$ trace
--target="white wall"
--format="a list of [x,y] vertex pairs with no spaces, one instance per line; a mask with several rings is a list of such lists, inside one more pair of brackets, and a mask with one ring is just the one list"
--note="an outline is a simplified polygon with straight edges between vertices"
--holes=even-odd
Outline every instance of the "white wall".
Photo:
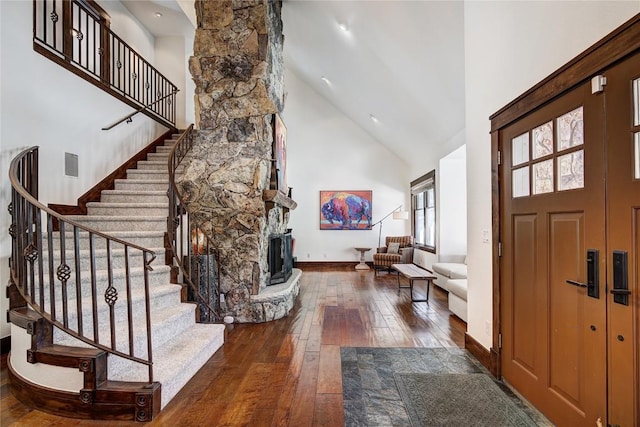
[[587,48],[640,11],[640,1],[625,2],[607,1],[563,1],[543,2],[465,1],[465,58],[467,173],[468,275],[468,333],[488,349],[491,345],[492,311],[492,242],[482,243],[483,230],[491,230],[491,184],[489,116]]
[[[193,95],[195,91],[193,81],[188,70],[188,61],[193,49],[193,35],[187,38],[178,36],[157,37],[155,40],[155,66],[163,75],[177,86],[179,90],[176,97],[176,119],[175,123],[177,128],[182,129],[186,128],[189,124],[194,122],[194,118],[195,112],[193,104]],[[189,106],[188,110],[185,108]]]
[[190,57],[193,56],[194,36],[190,37],[185,37],[184,43],[185,43],[184,55],[185,73],[185,87],[180,89],[184,92],[185,100],[185,125],[195,124],[195,83],[190,73],[188,65]]
[[[291,72],[287,70],[285,74],[285,86],[288,93],[283,114],[283,119],[287,129],[287,183],[293,188],[292,197],[299,206],[291,212],[289,225],[296,240],[294,255],[301,261],[354,261],[360,258],[354,247],[370,247],[374,249],[365,255],[369,261],[378,243],[379,225],[370,230],[319,230],[319,190],[373,190],[372,206],[373,222],[377,221],[402,203],[407,209],[410,176],[407,165],[385,147],[345,116]],[[403,235],[410,232],[410,221],[394,220],[390,217],[383,222],[382,241],[386,235]]]
[[[466,151],[463,138],[465,133],[462,132],[443,145],[436,153],[441,153],[444,147],[457,147],[437,161],[436,174],[436,254],[422,250],[416,250],[414,254],[414,263],[431,270],[432,264],[438,261],[441,255],[447,255],[466,254],[467,234],[466,218],[467,214],[466,197]],[[435,168],[426,168],[422,175]],[[430,163],[425,162],[425,168]]]
[[[75,204],[79,196],[166,130],[144,115],[137,115],[132,124],[123,124],[109,131],[102,131],[101,128],[130,113],[133,109],[35,52],[32,47],[32,1],[0,1],[0,8],[1,95],[0,106],[0,231],[0,283],[4,286],[8,281],[8,258],[10,254],[10,238],[7,232],[10,225],[10,218],[6,209],[10,199],[8,172],[9,163],[24,147],[40,145],[40,200],[45,203]],[[153,60],[154,40],[129,14],[119,2],[100,2],[111,16],[113,29],[120,32],[124,40],[146,57]],[[79,155],[79,177],[75,178],[64,176],[64,152]],[[0,294],[0,337],[11,334],[5,315],[8,304],[3,290]]]
[[463,145],[439,161],[438,176],[436,181],[438,198],[437,211],[438,236],[437,253],[441,255],[447,255],[466,254],[467,244],[467,233],[466,220],[467,216],[466,193],[466,147]]

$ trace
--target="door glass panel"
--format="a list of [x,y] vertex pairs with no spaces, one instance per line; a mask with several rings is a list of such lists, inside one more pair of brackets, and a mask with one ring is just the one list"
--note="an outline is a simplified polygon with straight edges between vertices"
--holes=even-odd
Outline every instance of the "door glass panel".
[[633,84],[634,102],[634,126],[640,126],[640,79],[636,79]]
[[635,133],[635,142],[634,146],[635,146],[634,152],[635,164],[635,179],[640,179],[640,132],[636,132],[638,133]]
[[513,170],[512,173],[512,189],[513,197],[518,197],[529,196],[530,192],[529,187],[529,165],[521,168]]
[[584,188],[584,153],[582,149],[565,155],[559,156],[557,161],[558,167],[558,191],[580,188]]
[[553,122],[551,121],[532,130],[533,158],[534,159],[549,155],[553,153]]
[[527,162],[529,159],[529,134],[528,132],[517,137],[512,139],[512,165],[515,166]]
[[561,151],[575,146],[582,145],[584,141],[583,118],[583,108],[580,107],[562,116],[557,119],[557,150]]
[[541,194],[551,192],[553,192],[554,187],[553,180],[553,159],[540,162],[533,165],[533,194]]

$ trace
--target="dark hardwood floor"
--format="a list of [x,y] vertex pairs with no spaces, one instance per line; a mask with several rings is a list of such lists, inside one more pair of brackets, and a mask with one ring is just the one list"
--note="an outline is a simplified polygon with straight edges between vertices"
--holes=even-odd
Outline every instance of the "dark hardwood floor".
[[[228,329],[225,344],[149,425],[168,426],[343,426],[343,418],[340,347],[463,347],[466,324],[448,311],[446,293],[436,287],[432,288],[429,303],[411,303],[408,288],[398,293],[396,276],[382,273],[375,279],[372,271],[362,273],[354,271],[353,267],[309,268],[305,266],[301,279],[301,288],[297,303],[287,318],[268,323],[234,325]],[[92,421],[63,418],[27,408],[14,398],[8,388],[6,363],[4,356],[0,380],[0,426],[141,425],[136,423]],[[417,282],[416,290],[423,295],[424,288]]]

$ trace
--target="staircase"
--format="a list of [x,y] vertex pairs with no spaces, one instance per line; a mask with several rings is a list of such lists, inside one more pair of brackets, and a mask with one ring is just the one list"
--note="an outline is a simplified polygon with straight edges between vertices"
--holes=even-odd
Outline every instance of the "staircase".
[[[103,413],[114,400],[108,395],[111,389],[120,391],[128,386],[138,390],[151,387],[158,381],[161,386],[161,401],[158,408],[163,408],[215,352],[223,345],[225,325],[196,323],[196,304],[181,302],[182,286],[171,283],[171,267],[165,264],[165,234],[167,230],[169,174],[167,168],[169,154],[179,135],[174,135],[134,168],[127,171],[127,179],[115,180],[115,189],[102,191],[100,202],[87,202],[87,215],[69,215],[64,218],[113,237],[152,250],[156,255],[149,268],[141,268],[143,253],[129,253],[125,246],[94,239],[85,231],[74,232],[61,230],[48,236],[43,231],[41,260],[31,263],[34,277],[58,278],[56,286],[64,287],[67,299],[60,297],[63,293],[33,286],[30,295],[42,307],[49,307],[57,313],[64,313],[64,321],[80,330],[80,334],[123,353],[147,356],[150,352],[153,357],[153,382],[149,382],[149,367],[113,353],[106,356],[103,352],[55,327],[51,331],[52,338],[32,338],[28,352],[31,363],[64,366],[70,362],[60,362],[67,348],[69,354],[85,354],[90,349],[95,352],[91,363],[99,365],[92,377],[100,377],[100,363],[106,363],[104,381],[97,381],[90,398],[82,397],[82,390],[78,390],[80,399],[102,408],[86,413]],[[14,324],[37,322],[39,318],[34,311],[22,309],[12,311],[11,318]],[[58,272],[62,263],[72,267],[62,279]],[[77,273],[73,267],[77,263],[82,286],[76,287]],[[11,361],[22,356],[13,346]],[[147,327],[151,330],[151,352],[148,348]],[[150,325],[146,324],[146,305],[150,308]],[[91,294],[101,295],[92,308]],[[31,335],[43,334],[31,327]],[[51,304],[51,294],[55,294],[55,303]],[[33,378],[22,378],[31,382],[38,382]],[[144,290],[148,286],[148,303]],[[60,242],[62,232],[66,241]],[[133,413],[131,419],[141,418]]]

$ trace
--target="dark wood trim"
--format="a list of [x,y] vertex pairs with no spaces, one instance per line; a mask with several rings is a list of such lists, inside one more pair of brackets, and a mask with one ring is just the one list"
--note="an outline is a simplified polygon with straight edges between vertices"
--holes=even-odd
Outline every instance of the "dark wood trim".
[[[414,195],[413,188],[427,181],[432,181],[434,193],[434,220],[436,224],[438,220],[437,215],[437,191],[436,170],[435,168],[422,176],[410,182],[410,193],[411,201],[410,199],[411,215],[411,234],[415,239],[415,219],[414,217],[416,208],[414,201]],[[435,254],[437,253],[437,249],[435,245],[431,246],[414,242],[414,247],[423,251]],[[425,207],[427,202],[425,201]]]
[[11,337],[10,335],[0,339],[0,355],[4,355],[9,353],[11,350]]
[[88,419],[150,421],[160,412],[161,398],[161,387],[159,383],[128,383],[109,381],[105,383],[103,387],[93,390],[82,389],[78,393],[56,390],[33,383],[19,376],[13,368],[9,357],[7,362],[9,385],[14,396],[26,405],[48,413],[64,417]]
[[[317,261],[297,261],[295,269],[296,268],[303,270],[307,269],[311,270],[322,269],[326,270],[335,269],[339,270],[350,269],[355,269],[355,265],[359,264],[359,261]],[[367,261],[367,263],[372,269],[372,263]],[[371,271],[373,272],[373,268]]]
[[640,14],[637,14],[608,35],[573,59],[510,103],[490,116],[492,132],[502,128],[587,80],[640,48]]
[[492,307],[492,348],[498,349],[495,360],[495,371],[491,372],[497,377],[501,377],[500,338],[501,327],[500,282],[500,262],[499,245],[501,240],[500,217],[501,219],[500,193],[501,165],[498,164],[499,140],[498,132],[491,133],[491,177],[492,199]]
[[497,378],[498,377],[495,368],[495,358],[493,350],[488,350],[471,336],[467,333],[465,333],[465,349],[470,353],[493,375]]
[[263,190],[262,197],[263,201],[268,202],[272,202],[276,204],[292,210],[297,207],[297,203],[280,190],[273,190],[269,189],[267,190]]
[[174,129],[170,129],[163,134],[128,160],[97,184],[80,197],[76,206],[71,205],[49,204],[49,208],[63,215],[86,215],[87,211],[86,204],[89,202],[100,201],[101,194],[103,190],[113,189],[115,185],[115,180],[126,178],[126,173],[128,169],[134,169],[139,161],[146,160],[148,154],[154,152],[158,146],[162,145],[164,141],[170,138],[172,134],[177,131]]

